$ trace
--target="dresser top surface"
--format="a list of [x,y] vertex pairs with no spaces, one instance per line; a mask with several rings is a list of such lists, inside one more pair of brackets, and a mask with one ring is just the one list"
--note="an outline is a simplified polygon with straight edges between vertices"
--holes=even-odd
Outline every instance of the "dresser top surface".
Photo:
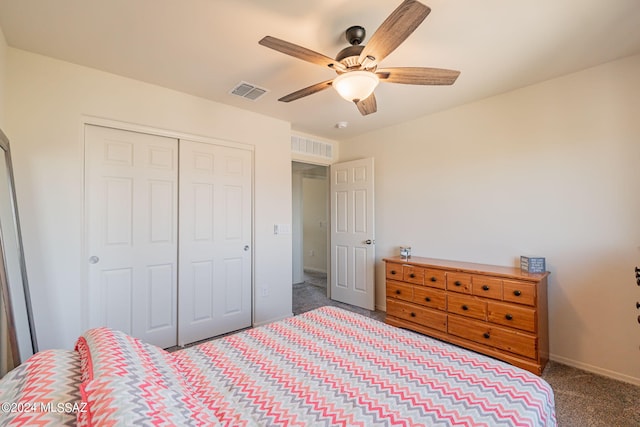
[[466,262],[412,256],[408,259],[400,256],[385,257],[382,261],[419,266],[417,267],[436,268],[443,269],[448,271],[459,272],[496,275],[503,277],[523,280],[538,281],[542,280],[550,274],[549,272],[541,273],[528,273],[523,271],[519,268]]

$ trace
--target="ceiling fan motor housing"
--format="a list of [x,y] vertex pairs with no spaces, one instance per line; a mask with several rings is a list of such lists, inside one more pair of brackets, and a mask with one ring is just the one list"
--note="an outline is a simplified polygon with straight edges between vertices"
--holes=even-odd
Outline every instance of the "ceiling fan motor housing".
[[335,59],[344,65],[348,68],[359,67],[358,59],[364,47],[363,45],[353,45],[348,47],[341,50],[337,55]]

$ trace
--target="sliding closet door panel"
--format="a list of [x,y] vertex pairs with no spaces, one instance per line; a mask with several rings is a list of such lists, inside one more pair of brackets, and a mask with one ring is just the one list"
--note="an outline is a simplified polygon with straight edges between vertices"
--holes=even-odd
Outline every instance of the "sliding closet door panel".
[[132,325],[133,279],[132,268],[124,268],[122,269],[111,269],[102,271],[100,287],[100,300],[103,307],[100,309],[107,315],[103,326],[108,326],[112,328],[130,333],[133,330]]
[[146,341],[162,347],[174,346],[177,342],[177,299],[178,143],[176,139],[88,125],[85,128],[85,159],[87,242],[89,273],[88,293],[90,326],[106,326],[121,330]]
[[181,345],[251,326],[251,254],[252,152],[247,150],[180,140],[180,187],[179,298],[179,329],[178,341]]

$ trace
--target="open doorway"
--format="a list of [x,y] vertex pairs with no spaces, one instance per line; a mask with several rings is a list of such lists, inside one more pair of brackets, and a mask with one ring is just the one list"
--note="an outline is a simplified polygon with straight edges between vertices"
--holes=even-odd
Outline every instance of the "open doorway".
[[328,278],[329,268],[329,194],[328,167],[324,166],[293,161],[292,166],[292,181],[293,213],[292,229],[293,247],[293,276],[294,298],[293,305],[295,314],[305,311],[305,307],[312,307],[318,298],[325,298],[329,296]]

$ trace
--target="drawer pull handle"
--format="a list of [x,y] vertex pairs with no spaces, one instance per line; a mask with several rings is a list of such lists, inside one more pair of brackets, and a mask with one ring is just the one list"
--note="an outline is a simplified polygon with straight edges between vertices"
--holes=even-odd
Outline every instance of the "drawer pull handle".
[[436,282],[437,280],[437,278],[436,277],[432,277],[430,278],[431,282]]
[[397,290],[394,292],[398,295],[402,294],[401,293],[401,290]]
[[487,332],[486,331],[483,335],[483,336],[485,339],[489,339],[490,338],[490,334]]
[[513,316],[510,314],[506,314],[505,316],[506,320],[513,320]]
[[455,281],[454,284],[454,285],[459,287],[460,286],[463,284],[459,281]]
[[484,291],[488,291],[490,289],[488,285],[483,285],[482,288]]
[[431,298],[429,297],[425,297],[425,301],[427,302],[431,302]]
[[521,292],[520,290],[516,290],[512,293],[516,296],[521,296]]
[[462,305],[462,310],[467,311],[469,309],[467,305]]
[[397,274],[395,270],[391,270],[390,274],[391,272],[391,275],[396,275]]
[[410,314],[411,317],[416,317],[416,313],[412,312]]
[[408,276],[411,278],[415,278],[415,274],[413,273],[412,273]]

